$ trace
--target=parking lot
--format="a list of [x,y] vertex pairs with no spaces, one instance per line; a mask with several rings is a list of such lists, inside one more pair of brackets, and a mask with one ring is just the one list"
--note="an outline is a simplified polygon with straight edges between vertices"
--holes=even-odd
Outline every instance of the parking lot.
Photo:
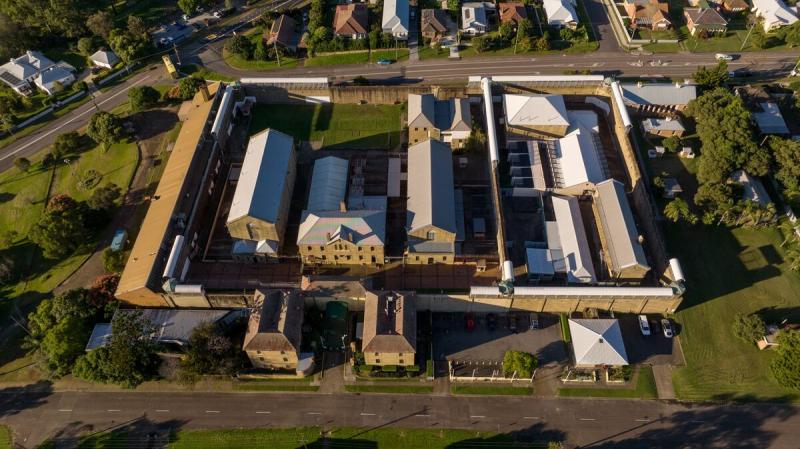
[[[488,314],[472,314],[473,324],[468,330],[467,314],[461,313],[450,314],[433,314],[434,356],[437,360],[444,360],[477,363],[483,363],[488,366],[501,363],[506,350],[515,350],[535,354],[539,360],[538,367],[554,366],[568,362],[568,356],[561,336],[557,315],[539,314],[539,329],[530,329],[530,313],[496,313],[494,330],[490,329]],[[516,332],[509,329],[509,320],[512,316],[515,321]]]
[[[645,336],[641,333],[636,315],[618,315],[621,330],[629,362],[633,364],[670,365],[679,365],[683,363],[683,358],[680,352],[680,347],[674,338],[665,338],[660,323],[661,317],[655,315],[647,316],[650,322],[651,336]],[[674,322],[673,329],[678,333]]]

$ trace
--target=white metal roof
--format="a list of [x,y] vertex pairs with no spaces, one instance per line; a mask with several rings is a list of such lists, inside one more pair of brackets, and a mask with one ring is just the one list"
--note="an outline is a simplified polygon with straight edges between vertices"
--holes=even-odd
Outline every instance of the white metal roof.
[[408,148],[408,175],[407,228],[411,231],[424,226],[431,225],[455,234],[457,230],[455,215],[455,197],[453,179],[452,154],[450,148],[445,144],[438,141],[428,140]]
[[99,50],[89,57],[93,62],[105,64],[113,66],[120,60],[113,51],[107,50]]
[[744,200],[754,201],[764,205],[771,203],[771,200],[765,188],[759,179],[753,177],[743,170],[737,170],[731,173],[730,178],[731,181],[741,184],[743,189],[742,195]]
[[[666,287],[613,287],[591,286],[530,286],[526,287],[514,287],[514,297],[576,297],[599,298],[666,298],[675,296],[672,288]],[[471,286],[470,291],[470,296],[479,296],[484,297],[501,296],[498,286]]]
[[569,126],[566,107],[562,95],[530,95],[504,94],[504,101],[505,112],[508,124],[522,126]]
[[638,239],[639,234],[635,224],[635,220],[626,195],[623,184],[613,179],[609,179],[596,185],[596,201],[598,213],[602,224],[606,244],[611,260],[612,270],[617,272],[622,269],[638,265],[647,270],[649,269],[644,250]]
[[614,319],[569,319],[569,325],[576,365],[581,366],[607,365],[612,366],[628,365],[628,360],[618,320]]
[[572,283],[594,283],[596,278],[586,234],[577,199],[573,197],[567,197],[552,195],[552,202],[558,230],[561,250],[566,268],[568,281]]
[[578,17],[573,4],[568,0],[543,0],[543,5],[547,18],[549,24],[557,24],[578,23]]
[[653,130],[676,131],[686,131],[683,125],[679,119],[670,119],[652,118],[648,118],[643,121],[643,126],[646,131]]
[[657,83],[655,84],[624,84],[620,85],[624,100],[631,103],[639,105],[662,105],[666,106],[679,105],[685,105],[696,98],[697,94],[696,85]]
[[555,272],[551,250],[544,248],[526,248],[526,254],[527,270],[529,274],[549,275],[552,276]]
[[211,133],[215,136],[218,136],[221,130],[226,117],[229,113],[234,99],[233,94],[233,86],[227,86],[224,93],[213,124]]
[[789,134],[790,132],[779,108],[777,104],[771,101],[769,102],[760,102],[761,111],[752,112],[752,116],[760,131],[765,134]]
[[292,137],[275,130],[268,129],[251,137],[249,142],[229,214],[228,223],[245,216],[249,216],[269,222],[276,222],[281,208],[280,204],[288,171],[294,149]]
[[409,30],[409,4],[408,0],[384,0],[383,4],[382,21],[382,31],[395,34],[407,34]]
[[573,129],[564,137],[558,140],[556,146],[554,165],[561,171],[561,187],[568,187],[587,182],[596,184],[606,179],[601,159],[600,150],[595,144],[595,135],[591,130],[579,125]]
[[310,211],[318,211],[339,210],[341,202],[345,200],[347,184],[349,164],[348,160],[333,156],[329,156],[315,161],[307,208]]
[[799,20],[796,13],[789,8],[785,3],[780,0],[752,0],[753,8],[759,17],[764,18],[764,29],[768,31],[773,28],[779,26],[790,25]]

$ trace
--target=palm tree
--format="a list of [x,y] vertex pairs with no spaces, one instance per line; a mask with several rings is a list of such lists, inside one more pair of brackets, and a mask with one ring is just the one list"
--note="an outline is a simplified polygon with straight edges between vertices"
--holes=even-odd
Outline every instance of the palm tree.
[[780,247],[784,247],[788,242],[796,243],[798,240],[798,233],[800,230],[796,226],[794,222],[793,224],[790,220],[786,219],[779,222],[778,227],[784,237],[784,239],[780,245]]
[[787,250],[785,254],[785,259],[789,264],[789,269],[793,271],[800,271],[800,248],[798,245],[794,245]]
[[684,221],[690,224],[694,224],[698,221],[696,215],[690,211],[688,204],[681,198],[675,198],[666,205],[664,209],[664,215],[671,221],[676,223],[680,221]]

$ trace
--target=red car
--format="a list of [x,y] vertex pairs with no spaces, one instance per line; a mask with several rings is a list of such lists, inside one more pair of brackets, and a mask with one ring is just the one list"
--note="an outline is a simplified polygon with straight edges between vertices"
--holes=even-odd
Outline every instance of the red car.
[[475,318],[473,314],[472,313],[469,313],[465,314],[465,324],[466,330],[470,332],[474,329],[475,325]]

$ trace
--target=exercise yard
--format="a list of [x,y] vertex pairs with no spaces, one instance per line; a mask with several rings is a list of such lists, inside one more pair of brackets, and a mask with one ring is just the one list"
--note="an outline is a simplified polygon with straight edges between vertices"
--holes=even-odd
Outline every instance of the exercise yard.
[[255,107],[250,128],[251,135],[268,128],[272,128],[293,136],[296,140],[314,142],[327,149],[391,149],[399,146],[402,127],[403,105],[366,105],[325,103],[327,104],[282,104],[278,106],[261,104]]

